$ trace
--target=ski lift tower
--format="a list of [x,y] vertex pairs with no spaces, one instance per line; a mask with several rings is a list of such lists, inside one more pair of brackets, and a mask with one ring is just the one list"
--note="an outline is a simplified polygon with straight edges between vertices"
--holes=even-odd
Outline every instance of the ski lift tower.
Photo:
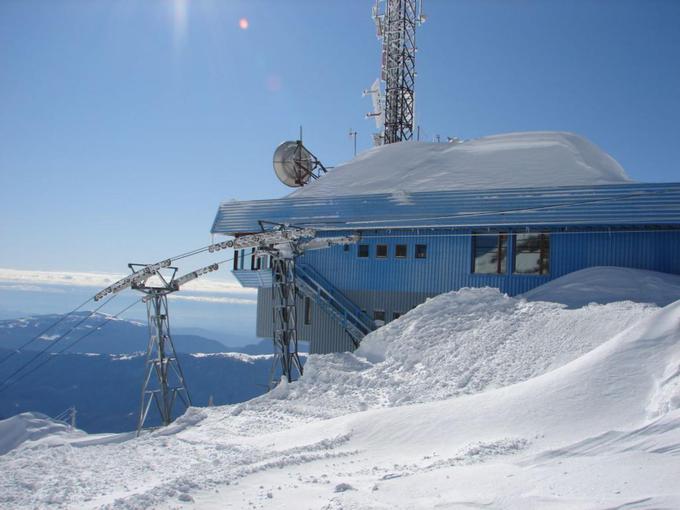
[[409,140],[413,139],[414,117],[414,99],[416,40],[416,27],[425,21],[422,6],[422,0],[376,0],[372,15],[376,25],[377,35],[382,41],[382,59],[380,80],[385,84],[384,98],[380,98],[379,81],[375,82],[370,90],[364,92],[378,98],[374,102],[374,112],[367,115],[383,121],[381,141],[385,144]]
[[[177,268],[169,266],[169,262],[163,266],[169,273],[164,275],[159,269],[154,271],[155,279],[149,284],[146,279],[132,282],[131,287],[145,294],[143,300],[146,304],[149,332],[149,339],[147,347],[145,374],[142,387],[140,408],[137,431],[138,436],[143,428],[152,403],[155,403],[163,426],[169,425],[173,419],[173,411],[178,400],[187,408],[191,405],[191,400],[187,389],[183,372],[179,363],[170,331],[168,303],[167,299],[168,295],[179,290],[182,285],[205,274],[219,269],[217,263],[189,273],[176,279]],[[140,272],[138,268],[153,267],[140,264],[128,264],[134,275]]]

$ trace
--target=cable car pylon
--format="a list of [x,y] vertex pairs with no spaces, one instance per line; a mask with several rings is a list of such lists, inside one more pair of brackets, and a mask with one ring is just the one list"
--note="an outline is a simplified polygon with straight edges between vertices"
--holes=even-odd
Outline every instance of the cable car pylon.
[[[131,287],[145,294],[143,300],[147,306],[147,315],[149,331],[149,340],[147,346],[144,377],[141,392],[141,399],[137,430],[137,436],[141,433],[153,403],[160,416],[161,426],[168,426],[173,420],[173,411],[179,402],[185,409],[191,406],[191,399],[171,335],[168,304],[168,295],[179,290],[180,286],[204,274],[217,270],[219,264],[213,264],[175,279],[178,268],[167,266],[166,275],[157,270],[151,284],[148,279],[133,282]],[[135,275],[139,267],[149,267],[145,265],[131,263],[129,266]]]

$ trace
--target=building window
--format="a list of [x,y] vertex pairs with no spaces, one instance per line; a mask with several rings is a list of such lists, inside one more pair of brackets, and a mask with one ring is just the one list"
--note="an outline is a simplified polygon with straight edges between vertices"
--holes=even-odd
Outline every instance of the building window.
[[387,258],[388,254],[388,246],[385,244],[378,244],[376,247],[376,257],[379,258]]
[[311,300],[309,297],[305,297],[304,300],[304,325],[310,325],[311,323]]
[[367,244],[359,244],[358,247],[358,257],[361,258],[367,258],[369,255],[369,245]]
[[423,244],[416,244],[415,247],[415,258],[418,259],[425,259],[427,256],[427,245]]
[[392,320],[395,320],[401,317],[402,313],[403,312],[393,312],[392,316]]
[[251,248],[250,267],[251,270],[256,270],[256,250],[255,248]]
[[529,234],[516,234],[514,237],[515,242],[514,249],[514,272],[520,274],[528,274],[543,275],[549,273],[549,236],[546,234]]
[[385,319],[385,311],[383,310],[374,310],[373,313],[373,317],[374,321],[380,321],[384,323]]
[[474,259],[473,272],[483,274],[501,274],[506,273],[507,265],[506,261],[507,255],[507,234],[502,233],[491,235],[477,235],[473,236],[473,255]]
[[343,247],[343,251],[348,252],[350,247],[349,244],[344,244]]
[[395,257],[398,258],[406,258],[407,256],[407,245],[405,244],[397,244],[395,248]]

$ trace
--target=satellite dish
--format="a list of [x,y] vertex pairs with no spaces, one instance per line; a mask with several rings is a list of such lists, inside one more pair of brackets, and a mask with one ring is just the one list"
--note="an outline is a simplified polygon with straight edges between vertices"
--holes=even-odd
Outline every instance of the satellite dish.
[[273,165],[275,173],[281,182],[290,187],[300,187],[305,185],[312,177],[317,178],[313,173],[317,165],[317,160],[303,145],[301,141],[287,141],[280,144],[275,151],[273,159]]

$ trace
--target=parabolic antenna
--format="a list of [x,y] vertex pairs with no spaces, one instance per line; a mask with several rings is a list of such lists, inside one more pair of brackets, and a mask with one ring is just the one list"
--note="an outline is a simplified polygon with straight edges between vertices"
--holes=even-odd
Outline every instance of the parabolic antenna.
[[281,182],[290,187],[299,187],[303,186],[312,178],[319,178],[314,172],[320,166],[325,173],[325,169],[320,163],[304,146],[301,141],[287,141],[280,144],[275,151],[273,159],[273,165],[275,173]]

